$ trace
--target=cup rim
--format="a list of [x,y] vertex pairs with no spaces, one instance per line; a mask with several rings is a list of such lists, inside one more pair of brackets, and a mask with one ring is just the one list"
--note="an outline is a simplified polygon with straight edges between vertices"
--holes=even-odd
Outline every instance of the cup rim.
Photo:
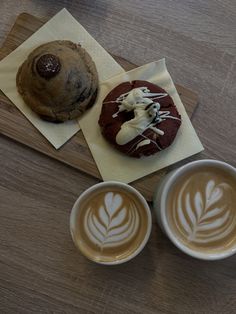
[[235,254],[236,252],[236,246],[225,251],[220,253],[208,253],[198,252],[191,249],[184,245],[174,234],[168,224],[166,214],[165,206],[167,198],[168,193],[176,179],[182,174],[186,172],[190,169],[203,165],[214,165],[219,166],[224,169],[229,169],[236,177],[236,168],[229,164],[225,162],[217,160],[209,159],[203,159],[201,160],[196,160],[182,166],[173,172],[168,179],[163,188],[161,197],[160,206],[160,213],[161,219],[164,229],[172,243],[183,252],[195,258],[206,260],[217,260],[226,258]]
[[[132,259],[140,253],[143,249],[148,241],[151,233],[152,225],[152,220],[151,211],[149,206],[147,202],[141,193],[133,187],[128,184],[118,181],[106,181],[104,182],[100,182],[90,187],[80,194],[73,206],[70,215],[70,231],[72,239],[74,244],[85,257],[94,262],[98,264],[107,265],[117,265],[122,264]],[[121,187],[135,194],[139,199],[142,203],[144,208],[147,215],[147,228],[145,236],[142,241],[138,247],[133,253],[126,257],[122,259],[111,261],[98,261],[90,257],[77,243],[74,238],[73,229],[75,226],[76,215],[79,208],[79,204],[84,197],[102,186],[111,186],[109,185],[117,186]]]

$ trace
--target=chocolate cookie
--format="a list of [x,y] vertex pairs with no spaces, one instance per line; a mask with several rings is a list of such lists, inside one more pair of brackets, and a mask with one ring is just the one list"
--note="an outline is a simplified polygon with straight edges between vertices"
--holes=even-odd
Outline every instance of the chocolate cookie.
[[76,118],[82,115],[84,111],[93,105],[96,99],[98,87],[98,76],[96,67],[89,54],[81,46],[70,41],[62,40],[64,41],[54,41],[41,45],[32,52],[18,70],[16,81],[19,92],[28,106],[42,118],[49,121],[60,122]]
[[137,80],[138,81],[126,82],[121,84],[114,88],[104,99],[100,116],[99,123],[103,136],[120,151],[130,156],[134,157],[149,156],[168,147],[173,142],[181,123],[181,118],[172,99],[165,90],[149,82]]

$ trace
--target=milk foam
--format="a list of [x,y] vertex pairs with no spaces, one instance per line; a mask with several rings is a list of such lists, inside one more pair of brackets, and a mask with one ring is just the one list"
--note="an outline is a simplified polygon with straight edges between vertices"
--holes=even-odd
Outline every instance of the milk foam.
[[87,235],[91,242],[101,248],[104,248],[120,246],[130,241],[136,234],[140,223],[140,219],[134,203],[130,202],[130,203],[125,202],[121,194],[112,192],[108,192],[104,194],[104,198],[102,204],[98,204],[97,210],[93,210],[95,209],[91,207],[86,208],[86,213],[84,217],[84,228]]
[[199,183],[200,189],[195,191],[192,187],[196,179],[194,176],[191,176],[182,186],[173,201],[174,211],[174,222],[178,227],[178,229],[187,240],[196,244],[210,243],[220,241],[230,235],[235,228],[235,214],[233,211],[233,205],[231,199],[234,192],[232,186],[225,182],[216,183],[214,179],[209,179]]

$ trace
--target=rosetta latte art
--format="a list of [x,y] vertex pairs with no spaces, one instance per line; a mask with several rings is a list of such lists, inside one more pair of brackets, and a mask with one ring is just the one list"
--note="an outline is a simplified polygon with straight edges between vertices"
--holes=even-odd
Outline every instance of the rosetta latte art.
[[232,212],[232,206],[228,206],[228,201],[233,192],[232,187],[228,184],[223,182],[218,184],[213,180],[206,181],[202,189],[194,192],[191,189],[192,181],[190,177],[185,183],[180,190],[179,194],[174,198],[174,219],[179,231],[186,237],[188,241],[199,245],[211,242],[217,243],[217,241],[221,241],[231,233],[232,233],[235,226],[235,216]]
[[86,211],[85,215],[84,220],[85,231],[91,242],[102,248],[114,247],[122,245],[131,240],[137,233],[138,228],[139,224],[139,215],[135,209],[135,205],[131,202],[125,204],[122,196],[118,193],[108,192],[104,195],[104,199],[102,204],[97,204],[98,207],[96,209],[89,207]]

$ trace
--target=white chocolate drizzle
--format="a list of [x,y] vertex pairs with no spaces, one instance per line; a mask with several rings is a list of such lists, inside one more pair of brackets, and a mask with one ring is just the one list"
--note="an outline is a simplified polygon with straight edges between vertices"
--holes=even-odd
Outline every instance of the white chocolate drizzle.
[[114,119],[117,118],[119,113],[123,111],[129,112],[134,111],[134,118],[123,123],[119,131],[116,136],[116,141],[118,145],[125,145],[131,141],[139,135],[144,136],[144,139],[138,140],[140,141],[134,145],[136,145],[135,149],[137,150],[140,146],[148,145],[152,142],[161,150],[157,143],[145,137],[143,134],[148,128],[155,132],[159,136],[164,136],[164,131],[156,127],[157,124],[167,119],[181,120],[177,118],[170,115],[170,111],[164,111],[160,110],[160,103],[155,100],[168,96],[168,93],[151,93],[147,87],[140,87],[132,90],[126,93],[120,95],[115,101],[110,101],[106,103],[119,103],[119,108],[117,112],[112,116]]

